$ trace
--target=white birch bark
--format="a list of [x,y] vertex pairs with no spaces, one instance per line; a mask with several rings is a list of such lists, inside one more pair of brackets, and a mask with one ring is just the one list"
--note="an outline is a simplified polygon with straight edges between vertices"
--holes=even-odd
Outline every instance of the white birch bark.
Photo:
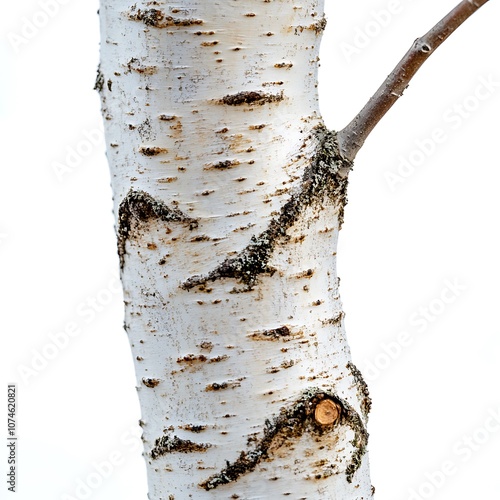
[[125,324],[135,363],[142,414],[143,437],[151,500],[217,498],[372,499],[368,465],[366,426],[370,402],[365,383],[353,364],[345,337],[336,270],[336,244],[344,206],[348,165],[339,155],[335,135],[324,128],[318,107],[317,67],[320,38],[325,24],[322,0],[226,0],[222,2],[198,0],[124,2],[120,0],[101,0],[101,62],[97,83],[102,99],[126,308]]

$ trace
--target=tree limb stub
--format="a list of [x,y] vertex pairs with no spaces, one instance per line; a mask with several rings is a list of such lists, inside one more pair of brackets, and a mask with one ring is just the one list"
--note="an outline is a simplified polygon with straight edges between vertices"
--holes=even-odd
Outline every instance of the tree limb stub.
[[352,161],[370,133],[387,112],[401,96],[415,74],[429,57],[458,27],[489,0],[464,0],[423,36],[415,41],[409,50],[364,107],[348,125],[338,133],[338,142],[344,157]]
[[346,466],[345,472],[347,481],[351,482],[354,474],[361,464],[361,459],[365,452],[368,440],[368,434],[358,413],[345,401],[339,398],[335,394],[326,392],[316,387],[303,394],[291,407],[282,410],[272,421],[266,420],[263,436],[254,446],[252,450],[242,451],[237,459],[231,463],[227,461],[227,466],[217,474],[213,475],[203,482],[199,486],[208,491],[237,480],[240,476],[254,470],[260,462],[269,459],[271,454],[270,450],[275,443],[298,438],[306,431],[322,435],[325,432],[335,432],[337,427],[343,425],[347,426],[354,431],[354,438],[351,442],[354,448],[350,461]]

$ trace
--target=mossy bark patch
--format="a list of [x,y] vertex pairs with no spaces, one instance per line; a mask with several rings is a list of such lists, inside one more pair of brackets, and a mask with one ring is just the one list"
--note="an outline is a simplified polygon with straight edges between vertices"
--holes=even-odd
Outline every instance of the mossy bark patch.
[[315,132],[318,142],[317,150],[309,165],[304,172],[299,191],[291,196],[281,209],[278,217],[271,220],[267,229],[259,235],[253,235],[248,246],[241,251],[237,256],[226,259],[212,271],[204,276],[194,276],[185,281],[180,287],[187,290],[204,284],[209,281],[213,281],[224,278],[233,278],[247,286],[240,291],[250,291],[255,284],[259,275],[266,274],[272,275],[275,271],[268,263],[277,244],[286,239],[287,232],[299,219],[301,215],[308,206],[323,203],[325,196],[335,201],[339,211],[339,224],[342,224],[344,207],[347,202],[347,176],[342,173],[351,170],[352,163],[341,156],[335,133],[327,130],[323,127],[316,127]]
[[143,191],[136,191],[130,190],[120,204],[118,218],[118,251],[121,269],[123,269],[126,250],[126,242],[129,238],[134,227],[141,223],[145,223],[152,219],[158,219],[165,222],[175,221],[181,223],[189,224],[190,230],[197,227],[197,221],[187,216],[177,208],[172,208],[160,201],[155,200],[153,197]]

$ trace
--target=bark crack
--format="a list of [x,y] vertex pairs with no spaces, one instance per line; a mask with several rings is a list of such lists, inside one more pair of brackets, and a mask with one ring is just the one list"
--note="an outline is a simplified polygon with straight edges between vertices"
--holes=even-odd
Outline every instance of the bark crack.
[[258,276],[262,274],[268,274],[272,275],[275,271],[268,263],[277,244],[287,239],[287,232],[298,220],[305,208],[316,203],[322,204],[325,196],[336,201],[339,211],[339,224],[342,225],[344,207],[347,202],[347,173],[352,167],[352,162],[343,158],[340,152],[335,132],[329,131],[321,125],[314,130],[318,143],[317,150],[309,166],[305,169],[299,190],[291,196],[281,209],[279,216],[271,220],[267,229],[257,236],[253,235],[248,246],[241,251],[237,256],[226,259],[205,276],[196,275],[182,283],[181,288],[188,290],[211,281],[226,278],[236,279],[247,287],[239,291],[250,291],[256,283]]
[[[261,461],[270,459],[271,449],[282,446],[284,442],[295,440],[307,432],[320,436],[328,432],[335,432],[336,427],[344,425],[355,431],[351,444],[356,448],[345,470],[347,482],[351,483],[354,475],[360,466],[368,441],[368,434],[358,413],[345,401],[334,394],[318,388],[312,388],[304,393],[291,407],[281,409],[279,415],[270,420],[265,421],[263,437],[259,439],[250,451],[242,451],[235,461],[227,463],[226,467],[198,485],[208,491],[216,488],[221,485],[236,481],[240,476],[254,470]],[[315,418],[315,413],[317,406],[329,400],[335,407],[340,409],[338,416],[331,425],[321,425]]]
[[126,251],[126,241],[128,240],[133,229],[139,223],[144,223],[151,219],[159,219],[162,221],[174,221],[189,224],[190,229],[196,228],[198,224],[197,220],[189,217],[177,208],[172,208],[160,201],[155,200],[152,196],[143,191],[138,191],[130,190],[120,204],[118,218],[118,251],[120,262],[120,266],[123,270]]

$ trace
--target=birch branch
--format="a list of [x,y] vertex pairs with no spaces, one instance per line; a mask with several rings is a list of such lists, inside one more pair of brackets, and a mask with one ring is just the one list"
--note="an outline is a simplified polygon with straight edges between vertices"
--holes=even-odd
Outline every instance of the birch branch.
[[352,161],[370,133],[387,112],[402,95],[413,77],[423,64],[436,49],[464,22],[489,0],[463,0],[428,32],[414,42],[409,50],[364,107],[348,125],[338,133],[338,142],[344,157]]

